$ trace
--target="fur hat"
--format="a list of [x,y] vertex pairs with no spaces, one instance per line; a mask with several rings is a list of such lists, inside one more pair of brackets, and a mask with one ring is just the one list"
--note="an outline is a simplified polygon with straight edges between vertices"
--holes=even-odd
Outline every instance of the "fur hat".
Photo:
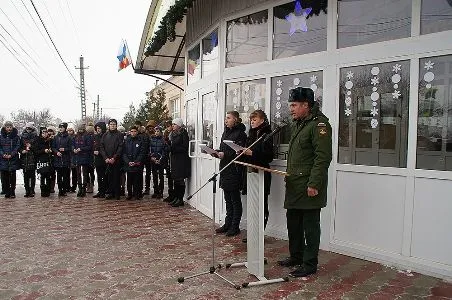
[[55,134],[57,130],[56,129],[54,126],[48,126],[47,129],[47,131],[53,131]]
[[25,124],[25,128],[29,128],[33,129],[34,127],[34,122],[28,122]]
[[172,124],[178,125],[180,127],[184,126],[183,125],[183,120],[180,118],[175,118],[172,122]]
[[3,125],[3,127],[14,127],[12,122],[10,121],[5,121]]
[[94,133],[95,129],[94,130],[94,126],[92,122],[88,122],[88,123],[85,128],[86,132],[90,133]]
[[61,128],[62,127],[66,129],[66,131],[68,127],[68,123],[64,122],[63,122],[59,124],[58,128]]
[[289,92],[289,97],[288,102],[308,102],[308,103],[311,108],[314,104],[314,93],[312,89],[311,88],[297,87],[298,88],[291,89]]

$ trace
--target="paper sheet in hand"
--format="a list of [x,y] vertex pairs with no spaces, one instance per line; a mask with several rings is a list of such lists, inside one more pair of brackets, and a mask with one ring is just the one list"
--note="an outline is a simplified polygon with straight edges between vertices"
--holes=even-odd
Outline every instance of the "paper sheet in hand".
[[247,149],[243,147],[234,143],[233,141],[229,140],[223,140],[224,143],[230,147],[235,151],[238,152],[236,151],[241,151]]
[[204,151],[208,154],[211,155],[209,154],[214,154],[218,155],[218,152],[215,150],[209,147],[205,144],[199,144],[200,149]]

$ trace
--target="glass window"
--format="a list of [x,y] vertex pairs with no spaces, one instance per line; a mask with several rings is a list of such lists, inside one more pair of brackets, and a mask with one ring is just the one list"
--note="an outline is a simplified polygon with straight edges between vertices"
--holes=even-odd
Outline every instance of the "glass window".
[[187,84],[193,83],[194,82],[200,79],[201,72],[200,57],[200,45],[198,44],[192,49],[188,51],[187,68]]
[[[197,116],[197,112],[196,99],[191,99],[186,102],[186,128],[190,142],[191,141],[196,139],[196,130]],[[190,151],[191,155],[193,155],[195,151],[195,143],[190,143]]]
[[216,122],[217,106],[217,101],[215,97],[215,93],[211,92],[202,96],[202,143],[207,145],[209,147],[214,148],[214,139],[216,131],[216,125],[215,127]]
[[421,15],[421,34],[425,34],[442,31],[448,30],[452,30],[452,1],[448,0],[422,0]]
[[390,40],[409,37],[411,33],[411,16],[412,0],[338,0],[338,48],[353,46]]
[[409,61],[400,61],[395,62],[344,68],[340,70],[339,150],[338,161],[340,163],[394,167],[406,167],[406,158],[408,123],[409,83]]
[[[315,99],[320,105],[322,108],[323,94],[323,73],[321,71],[306,73],[289,75],[272,78],[271,83],[272,92],[271,93],[271,106],[269,119],[273,127],[277,124],[284,122],[289,122],[291,119],[289,112],[288,105],[289,90],[293,88],[301,86],[304,87],[309,87],[315,92]],[[275,158],[286,160],[287,158],[288,145],[290,138],[290,131],[288,126],[285,126],[279,133],[274,136],[274,144],[276,148],[275,154]]]
[[326,12],[327,6],[326,1],[321,8],[318,0],[306,0],[302,1],[294,1],[274,8],[274,16],[273,59],[287,57],[326,50],[327,46],[327,16]]
[[218,70],[218,59],[219,55],[218,38],[218,30],[215,30],[205,38],[202,41],[202,47],[203,51],[202,60],[202,78]]
[[169,110],[172,117],[172,119],[179,118],[180,116],[180,98],[178,97],[176,97],[169,100]]
[[452,55],[447,56],[435,57],[420,59],[419,99],[417,141],[417,168],[452,171]]
[[235,110],[239,113],[243,123],[246,127],[248,132],[250,127],[249,116],[254,110],[260,109],[265,110],[265,92],[266,84],[265,79],[257,79],[259,80],[243,81],[245,82],[228,83],[226,86],[226,112]]
[[243,17],[227,22],[226,67],[230,67],[259,62],[267,60],[268,36],[268,11],[263,11]]

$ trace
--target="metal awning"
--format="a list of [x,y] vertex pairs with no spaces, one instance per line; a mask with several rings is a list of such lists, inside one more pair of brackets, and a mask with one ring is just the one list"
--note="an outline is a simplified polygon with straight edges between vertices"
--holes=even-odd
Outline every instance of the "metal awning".
[[168,11],[169,7],[173,5],[177,0],[154,0],[151,5],[148,14],[142,36],[135,68],[135,73],[144,74],[178,75],[183,75],[185,68],[185,43],[186,21],[186,15],[181,23],[177,23],[176,28],[176,36],[174,41],[167,41],[161,49],[157,52],[148,56],[144,55],[149,44],[158,28],[163,17]]

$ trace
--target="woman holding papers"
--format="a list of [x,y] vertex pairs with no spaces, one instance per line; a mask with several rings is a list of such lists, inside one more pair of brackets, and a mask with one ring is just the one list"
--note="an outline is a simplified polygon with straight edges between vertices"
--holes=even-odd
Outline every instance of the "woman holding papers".
[[[241,160],[251,164],[267,168],[270,168],[270,163],[273,159],[273,143],[271,138],[267,139],[263,136],[271,133],[271,129],[265,112],[261,110],[256,110],[250,114],[250,124],[251,126],[246,144],[246,148],[250,146],[261,137],[261,139],[241,156]],[[271,173],[265,171],[264,176],[264,228],[266,227],[269,215],[268,202],[268,197],[270,193],[271,179]],[[246,188],[246,174],[244,174],[244,185]],[[245,238],[242,242],[246,242]]]
[[[236,164],[232,164],[220,174],[220,186],[223,190],[226,204],[226,216],[224,225],[216,230],[216,233],[226,233],[226,236],[234,236],[240,233],[239,227],[242,215],[241,192],[243,180],[243,167]],[[246,142],[245,126],[241,122],[237,111],[229,111],[226,115],[224,132],[221,139],[220,149],[218,151],[218,155],[211,154],[221,159],[220,164],[220,169],[221,169],[237,156],[236,151],[224,143],[225,140],[233,141],[236,145],[244,146]]]

